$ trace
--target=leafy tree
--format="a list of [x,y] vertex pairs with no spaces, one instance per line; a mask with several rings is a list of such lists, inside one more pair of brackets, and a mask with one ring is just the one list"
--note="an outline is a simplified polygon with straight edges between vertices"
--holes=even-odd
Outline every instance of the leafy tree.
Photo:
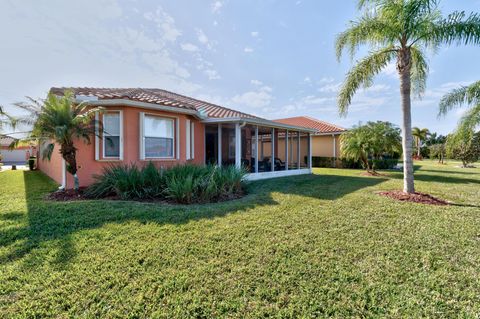
[[438,162],[443,164],[446,154],[446,150],[445,143],[439,143],[437,144],[433,144],[428,146],[430,157],[431,158],[438,158]]
[[95,113],[101,111],[101,108],[89,108],[86,103],[76,103],[73,92],[67,90],[62,98],[50,93],[45,101],[42,102],[31,99],[32,104],[22,103],[16,105],[30,112],[30,121],[34,123],[33,128],[28,137],[18,140],[17,143],[28,143],[34,140],[38,141],[43,146],[42,157],[49,160],[57,143],[60,147],[59,151],[66,164],[66,169],[74,178],[74,189],[78,190],[79,186],[79,182],[77,174],[78,166],[77,167],[75,140],[82,140],[86,143],[90,143],[92,138],[96,133],[96,125],[102,125],[94,120]]
[[375,168],[374,161],[369,161],[375,159],[380,159],[388,156],[392,157],[401,151],[401,140],[400,129],[388,122],[376,121],[378,122],[369,122],[364,125],[360,125],[355,127],[341,135],[340,140],[342,153],[345,158],[360,161],[365,169],[374,172]]
[[456,107],[460,107],[466,105],[471,106],[470,110],[467,111],[460,121],[459,126],[466,130],[471,129],[475,129],[480,123],[480,80],[468,86],[464,86],[457,89],[455,89],[441,99],[440,105],[439,116],[445,115],[452,109]]
[[448,136],[446,146],[446,152],[448,157],[454,159],[462,161],[462,166],[466,168],[470,163],[474,163],[480,159],[480,132],[475,133],[472,129],[467,129],[460,127],[457,131],[452,134]]
[[444,144],[446,141],[446,136],[440,134],[440,135],[435,132],[431,133],[430,133],[425,140],[425,146],[429,146],[437,144]]
[[417,127],[414,127],[412,130],[412,135],[415,139],[415,142],[417,150],[417,157],[420,158],[421,156],[421,151],[422,141],[423,141],[427,138],[430,133],[428,129],[426,128],[421,129]]
[[338,98],[339,112],[345,115],[355,93],[362,87],[368,87],[372,84],[374,76],[381,72],[386,66],[395,61],[400,81],[401,104],[403,116],[402,125],[402,140],[404,167],[404,191],[410,193],[415,192],[414,183],[412,153],[411,111],[411,91],[420,96],[425,91],[428,68],[425,55],[427,49],[435,49],[444,44],[480,44],[480,15],[473,13],[467,16],[464,12],[454,12],[444,19],[438,7],[438,0],[359,0],[359,7],[363,12],[362,16],[351,24],[348,28],[337,37],[336,44],[337,58],[341,57],[344,50],[348,49],[352,59],[360,46],[368,44],[372,50],[367,56],[359,61],[348,73],[339,93]]

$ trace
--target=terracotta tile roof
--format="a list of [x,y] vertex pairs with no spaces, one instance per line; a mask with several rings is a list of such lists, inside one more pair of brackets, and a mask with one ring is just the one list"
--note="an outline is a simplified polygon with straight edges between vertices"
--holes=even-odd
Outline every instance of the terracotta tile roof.
[[306,116],[300,116],[298,117],[294,117],[274,120],[274,122],[282,123],[289,125],[305,127],[310,128],[317,130],[318,134],[325,133],[339,133],[347,130],[339,126]]
[[244,118],[258,118],[258,117],[221,106],[160,89],[138,88],[91,88],[87,87],[67,88],[63,87],[59,88],[50,88],[51,93],[59,95],[63,95],[64,91],[71,90],[77,95],[96,97],[100,100],[119,99],[124,99],[141,102],[193,110],[206,114],[208,117],[217,118],[237,117]]

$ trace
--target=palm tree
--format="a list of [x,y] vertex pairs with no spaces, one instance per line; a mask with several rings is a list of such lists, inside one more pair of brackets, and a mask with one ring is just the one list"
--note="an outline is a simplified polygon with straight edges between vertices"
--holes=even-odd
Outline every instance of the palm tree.
[[359,0],[359,8],[364,10],[363,15],[351,24],[347,30],[338,35],[335,48],[339,60],[345,48],[349,49],[352,59],[361,45],[369,44],[372,51],[349,71],[338,95],[338,102],[340,114],[345,115],[353,97],[359,88],[371,86],[374,76],[381,72],[386,66],[395,60],[400,82],[401,105],[403,115],[402,126],[402,141],[404,168],[404,192],[415,193],[414,183],[412,153],[411,110],[411,91],[420,96],[425,91],[428,66],[425,55],[426,49],[436,49],[443,44],[480,44],[480,15],[473,13],[467,16],[464,12],[454,12],[444,19],[438,8],[438,0]]
[[417,157],[420,158],[421,156],[421,146],[423,141],[428,137],[430,133],[428,129],[426,128],[421,129],[417,127],[413,127],[412,131],[412,135],[415,139],[415,142],[417,150]]
[[468,86],[464,86],[460,88],[454,90],[442,98],[440,104],[439,116],[445,115],[449,111],[454,108],[466,105],[472,106],[472,108],[466,112],[466,113],[462,118],[459,124],[460,127],[464,127],[466,129],[473,129],[480,124],[480,80]]
[[33,129],[28,137],[17,140],[18,143],[27,143],[36,140],[45,146],[41,154],[44,159],[50,160],[56,143],[60,147],[59,151],[66,164],[66,169],[74,178],[74,189],[78,190],[79,186],[79,182],[77,174],[78,166],[77,167],[75,140],[82,140],[86,143],[90,143],[92,137],[96,134],[96,126],[101,124],[94,120],[95,113],[103,110],[100,108],[89,108],[86,103],[76,103],[73,92],[67,90],[62,98],[50,93],[47,98],[43,103],[30,99],[33,104],[16,104],[31,113],[31,118],[34,122]]

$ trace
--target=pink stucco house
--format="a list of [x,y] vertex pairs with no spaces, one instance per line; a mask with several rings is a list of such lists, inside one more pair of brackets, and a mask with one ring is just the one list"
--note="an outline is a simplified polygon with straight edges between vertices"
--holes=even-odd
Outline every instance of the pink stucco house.
[[[249,180],[311,173],[311,134],[316,131],[310,128],[276,122],[210,103],[159,89],[146,89],[138,88],[120,89],[98,88],[52,88],[51,93],[62,96],[67,89],[73,91],[77,101],[103,107],[105,111],[96,115],[97,119],[103,123],[104,132],[99,132],[91,144],[76,143],[79,169],[78,174],[81,186],[87,186],[93,182],[93,175],[101,173],[103,167],[114,164],[131,164],[144,165],[150,161],[159,167],[167,167],[179,164],[188,163],[199,165],[211,164],[244,166],[250,172],[247,176]],[[73,177],[66,173],[65,165],[56,147],[50,161],[38,159],[38,168],[64,187],[69,188],[73,186]]]

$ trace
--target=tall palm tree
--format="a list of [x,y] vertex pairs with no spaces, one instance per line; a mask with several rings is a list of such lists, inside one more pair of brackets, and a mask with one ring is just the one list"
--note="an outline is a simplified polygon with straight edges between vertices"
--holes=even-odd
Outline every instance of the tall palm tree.
[[361,45],[370,45],[371,51],[366,57],[362,59],[349,71],[338,95],[339,110],[342,115],[346,114],[352,99],[357,90],[362,87],[367,87],[372,84],[374,76],[381,72],[390,63],[395,61],[400,83],[401,105],[403,115],[402,126],[402,141],[404,168],[404,192],[415,193],[414,183],[412,153],[411,110],[411,91],[420,96],[425,91],[428,66],[425,55],[427,49],[435,49],[444,44],[480,44],[480,15],[473,13],[467,16],[464,12],[454,12],[444,19],[438,8],[438,0],[359,0],[359,8],[363,10],[362,16],[351,24],[347,30],[338,35],[335,48],[339,60],[345,48],[349,49],[352,59]]
[[75,146],[75,140],[82,140],[86,143],[90,143],[92,138],[96,133],[95,125],[102,125],[94,120],[95,113],[103,110],[100,108],[89,108],[86,103],[76,103],[73,92],[67,90],[62,98],[50,93],[43,103],[30,99],[34,104],[16,104],[29,111],[34,122],[33,129],[28,137],[18,140],[18,143],[27,143],[36,140],[44,146],[41,156],[49,161],[57,143],[60,147],[59,151],[66,164],[66,169],[74,178],[74,189],[78,191],[79,183],[77,172],[78,168],[76,158],[77,149]]
[[466,105],[473,106],[466,113],[462,118],[459,124],[460,127],[468,128],[473,129],[480,124],[480,80],[468,86],[464,86],[454,90],[449,93],[442,98],[440,104],[439,116],[445,115],[449,111],[454,108]]
[[415,139],[415,142],[417,150],[417,157],[420,158],[421,154],[421,150],[422,142],[429,136],[430,132],[427,128],[425,128],[421,129],[417,127],[413,127],[412,130],[412,135]]

